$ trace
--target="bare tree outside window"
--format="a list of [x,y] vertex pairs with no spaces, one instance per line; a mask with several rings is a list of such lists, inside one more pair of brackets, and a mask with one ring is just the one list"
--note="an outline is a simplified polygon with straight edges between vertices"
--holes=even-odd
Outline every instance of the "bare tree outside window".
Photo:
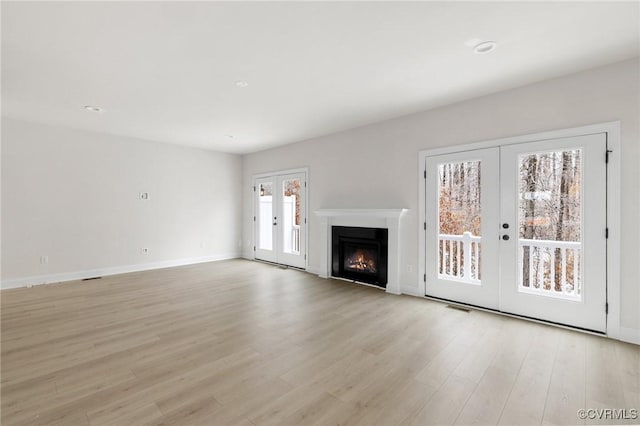
[[481,170],[480,161],[467,161],[463,162],[439,164],[439,274],[471,283],[479,284],[481,278],[480,263],[481,253],[480,248],[481,226],[481,217],[480,188]]
[[556,292],[577,296],[581,293],[580,265],[581,261],[582,206],[581,173],[581,149],[526,154],[519,157],[520,180],[519,185],[519,234],[521,241],[521,254],[522,264],[521,287]]
[[[524,154],[519,156],[518,208],[519,216],[517,232],[520,267],[520,289],[549,295],[574,298],[581,297],[582,170],[582,153],[580,149],[573,149]],[[475,284],[480,284],[481,246],[481,161],[464,161],[440,164],[438,169],[439,219],[439,274],[449,279]]]

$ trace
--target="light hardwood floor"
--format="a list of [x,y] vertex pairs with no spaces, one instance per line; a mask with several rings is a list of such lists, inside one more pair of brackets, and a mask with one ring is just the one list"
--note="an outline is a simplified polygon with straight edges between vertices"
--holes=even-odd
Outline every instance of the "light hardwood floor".
[[379,290],[341,281],[320,279],[306,273],[243,260],[234,260],[106,277],[95,281],[76,282],[5,291],[1,293],[2,343],[2,425],[66,424],[295,425],[582,424],[575,414],[579,408],[640,408],[640,347],[598,337],[478,311],[464,312],[448,308],[444,304],[413,297],[388,295]]

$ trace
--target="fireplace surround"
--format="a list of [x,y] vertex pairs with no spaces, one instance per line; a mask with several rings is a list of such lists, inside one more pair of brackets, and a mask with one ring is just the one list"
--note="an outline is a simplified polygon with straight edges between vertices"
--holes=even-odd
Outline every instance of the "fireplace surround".
[[386,288],[387,280],[388,246],[388,230],[379,228],[342,226],[332,226],[332,276],[353,280]]
[[317,271],[318,275],[323,278],[329,278],[333,276],[332,269],[332,226],[383,228],[388,230],[388,242],[387,251],[388,255],[386,293],[402,294],[400,282],[400,233],[401,221],[409,210],[402,208],[397,209],[319,209],[314,212],[319,219],[320,236],[318,238],[320,253],[319,266],[310,265],[309,269]]

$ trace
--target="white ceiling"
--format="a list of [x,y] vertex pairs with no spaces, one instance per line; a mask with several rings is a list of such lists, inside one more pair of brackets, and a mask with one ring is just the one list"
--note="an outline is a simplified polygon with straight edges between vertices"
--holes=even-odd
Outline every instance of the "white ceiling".
[[[119,2],[14,3],[2,1],[2,114],[9,117],[236,153],[245,153],[306,139],[638,56],[639,50],[639,7],[637,2],[544,3],[458,2]],[[466,44],[470,39],[495,40],[500,44],[493,53],[476,56]],[[102,114],[85,111],[83,105],[96,105],[107,109]],[[234,84],[241,79],[250,85],[241,89]]]

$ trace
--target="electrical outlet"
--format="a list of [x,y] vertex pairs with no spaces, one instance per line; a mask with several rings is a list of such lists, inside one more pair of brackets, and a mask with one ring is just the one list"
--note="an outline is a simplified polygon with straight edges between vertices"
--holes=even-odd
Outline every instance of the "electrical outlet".
[[139,195],[139,199],[142,200],[148,200],[149,198],[149,193],[147,192],[140,192]]
[[48,257],[47,255],[44,255],[40,256],[40,264],[48,264]]
[[149,254],[149,248],[141,248],[140,250],[141,254],[145,255],[148,254]]
[[413,266],[409,264],[408,266],[407,264],[407,271],[409,272],[413,272]]

